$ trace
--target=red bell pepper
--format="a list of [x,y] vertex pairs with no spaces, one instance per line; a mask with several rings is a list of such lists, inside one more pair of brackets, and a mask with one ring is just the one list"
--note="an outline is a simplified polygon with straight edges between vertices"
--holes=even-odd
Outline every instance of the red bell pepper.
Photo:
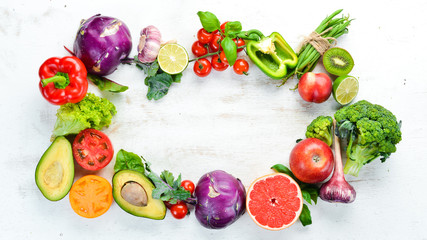
[[88,90],[87,71],[82,61],[76,57],[72,56],[68,56],[61,58],[53,57],[46,60],[41,66],[39,70],[40,82],[39,87],[43,97],[51,103],[57,105],[62,105],[69,102],[76,103],[82,100],[85,96]]

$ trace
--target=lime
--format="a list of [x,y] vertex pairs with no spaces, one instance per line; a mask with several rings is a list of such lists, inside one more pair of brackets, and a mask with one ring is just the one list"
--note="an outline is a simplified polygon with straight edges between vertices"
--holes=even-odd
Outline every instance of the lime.
[[171,44],[167,44],[160,48],[159,52],[158,57],[157,57],[160,68],[165,72],[169,74],[176,74],[180,73],[185,70],[188,64],[189,60],[189,56],[185,48],[180,45],[173,43],[169,43]]
[[333,86],[333,96],[338,103],[342,105],[346,105],[350,103],[356,96],[358,92],[359,88],[359,83],[357,79],[355,77],[347,75],[346,75],[339,77],[334,81]]

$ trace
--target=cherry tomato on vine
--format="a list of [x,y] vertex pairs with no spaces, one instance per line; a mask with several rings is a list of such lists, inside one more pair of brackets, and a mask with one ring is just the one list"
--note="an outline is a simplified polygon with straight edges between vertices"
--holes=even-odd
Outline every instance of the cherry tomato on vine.
[[214,34],[210,42],[209,43],[209,47],[212,52],[216,52],[220,50],[222,48],[220,44],[221,44],[222,39],[221,35],[217,34]]
[[194,193],[195,187],[194,183],[192,181],[188,180],[185,180],[181,182],[181,186],[186,190],[190,192],[192,194]]
[[233,69],[235,73],[240,75],[244,74],[246,75],[249,69],[249,65],[247,61],[243,59],[238,59],[233,66]]
[[73,155],[77,163],[85,169],[94,171],[99,170],[103,168],[108,165],[112,158],[114,154],[114,150],[110,140],[107,135],[100,131],[95,129],[85,129],[80,132],[74,139],[72,147]]
[[225,31],[225,25],[230,21],[225,21],[227,22],[222,23],[220,27],[222,33],[226,32]]
[[236,44],[237,48],[237,52],[241,52],[244,48],[238,48],[243,46],[245,45],[245,41],[243,39],[239,38],[237,39],[233,39],[233,40]]
[[195,41],[192,46],[192,51],[195,56],[198,57],[205,55],[208,53],[208,50],[204,44],[199,41]]
[[211,62],[212,66],[212,68],[218,71],[223,71],[227,69],[229,65],[225,62],[222,61],[218,55],[214,55],[212,58]]
[[208,75],[211,71],[212,67],[210,61],[205,58],[203,58],[196,61],[195,62],[193,69],[196,75],[200,77],[204,77]]
[[188,208],[186,204],[187,203],[182,202],[180,203],[178,203],[171,206],[170,211],[173,217],[177,218],[175,219],[180,219],[184,218],[187,214],[188,212]]
[[211,41],[213,36],[212,33],[210,33],[203,28],[201,28],[197,33],[197,37],[200,43],[201,42],[202,44],[206,44],[210,42]]
[[228,65],[228,61],[224,52],[225,51],[222,51],[219,56],[219,58],[221,61],[222,62]]

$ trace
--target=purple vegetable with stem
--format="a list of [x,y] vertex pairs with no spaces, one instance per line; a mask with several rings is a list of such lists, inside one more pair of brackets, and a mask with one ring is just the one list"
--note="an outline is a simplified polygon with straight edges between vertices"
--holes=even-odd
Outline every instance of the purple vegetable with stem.
[[[354,201],[356,197],[356,192],[352,186],[345,180],[341,155],[340,142],[338,137],[334,133],[334,140],[335,164],[334,173],[329,181],[325,183],[321,186],[319,195],[322,200],[330,202],[339,203],[350,203]],[[334,129],[336,125],[336,120],[333,120]]]
[[216,170],[205,174],[201,177],[196,187],[195,192],[196,201],[195,212],[196,217],[201,224],[202,225],[207,228],[216,229],[224,228],[236,221],[245,211],[246,191],[240,180],[221,170]]
[[86,67],[88,72],[98,76],[104,76],[113,73],[121,62],[121,60],[126,59],[132,48],[132,41],[129,29],[122,21],[116,18],[101,15],[97,14],[86,20],[83,20],[77,33],[73,48],[74,55],[83,61]]

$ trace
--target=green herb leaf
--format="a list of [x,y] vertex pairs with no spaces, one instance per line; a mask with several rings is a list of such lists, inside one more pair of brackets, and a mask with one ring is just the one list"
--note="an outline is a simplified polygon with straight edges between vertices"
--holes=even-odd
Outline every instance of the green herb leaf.
[[196,14],[199,16],[200,20],[201,23],[204,29],[209,32],[212,32],[220,29],[220,22],[216,16],[212,13],[207,11],[205,12],[200,11]]
[[143,64],[145,63],[139,63],[137,56],[135,56],[135,58],[136,66],[142,70],[143,70],[147,77],[151,77],[156,75],[159,69],[159,65],[157,61],[157,60],[151,63]]
[[[309,198],[316,204],[317,204],[317,200],[319,195],[319,187],[315,186],[317,185],[308,184],[306,187],[305,185],[302,191],[303,191],[309,194]],[[310,204],[311,204],[311,201],[308,200],[303,196],[306,201]]]
[[237,59],[237,47],[234,41],[230,37],[226,37],[222,40],[221,44],[229,65],[231,66],[234,65],[234,64]]
[[160,176],[162,180],[163,180],[168,184],[171,186],[172,186],[174,181],[174,177],[172,173],[166,170],[164,170],[161,174]]
[[178,73],[180,74],[171,75],[171,76],[173,80],[173,82],[178,83],[182,82],[181,81],[182,75],[183,77],[182,73]]
[[304,190],[301,190],[302,195],[303,199],[309,203],[310,205],[311,203],[311,197],[310,193]]
[[307,205],[305,204],[303,204],[303,208],[301,213],[299,219],[304,227],[305,226],[312,224],[312,222],[310,210],[309,210]]
[[283,173],[288,175],[299,183],[299,179],[298,181],[292,172],[289,168],[281,164],[277,164],[273,166],[270,168],[276,171],[276,172]]
[[[152,193],[152,197],[155,199],[162,199],[162,194],[164,198],[165,196],[165,195],[170,198],[169,194],[167,193],[171,190],[165,181],[164,181],[158,176],[152,172],[150,172],[147,176],[153,183],[155,185],[155,189],[153,189]],[[163,200],[166,201],[168,200]]]
[[142,162],[142,158],[137,155],[131,152],[128,152],[122,149],[117,153],[116,157],[116,161],[114,167],[114,171],[117,172],[121,170],[134,170],[143,173],[145,172],[144,164]]
[[236,38],[237,34],[242,31],[242,26],[240,22],[238,21],[234,21],[232,22],[228,22],[225,26],[224,32],[225,36],[227,36],[231,38]]
[[117,93],[126,91],[128,88],[128,87],[117,83],[107,78],[88,73],[87,76],[87,78],[91,80],[101,91],[107,91]]
[[153,100],[158,100],[165,96],[167,94],[170,87],[173,81],[173,80],[172,76],[166,73],[162,73],[154,76],[148,77],[146,78],[145,83],[148,87],[148,89],[147,98],[150,100],[155,99]]

